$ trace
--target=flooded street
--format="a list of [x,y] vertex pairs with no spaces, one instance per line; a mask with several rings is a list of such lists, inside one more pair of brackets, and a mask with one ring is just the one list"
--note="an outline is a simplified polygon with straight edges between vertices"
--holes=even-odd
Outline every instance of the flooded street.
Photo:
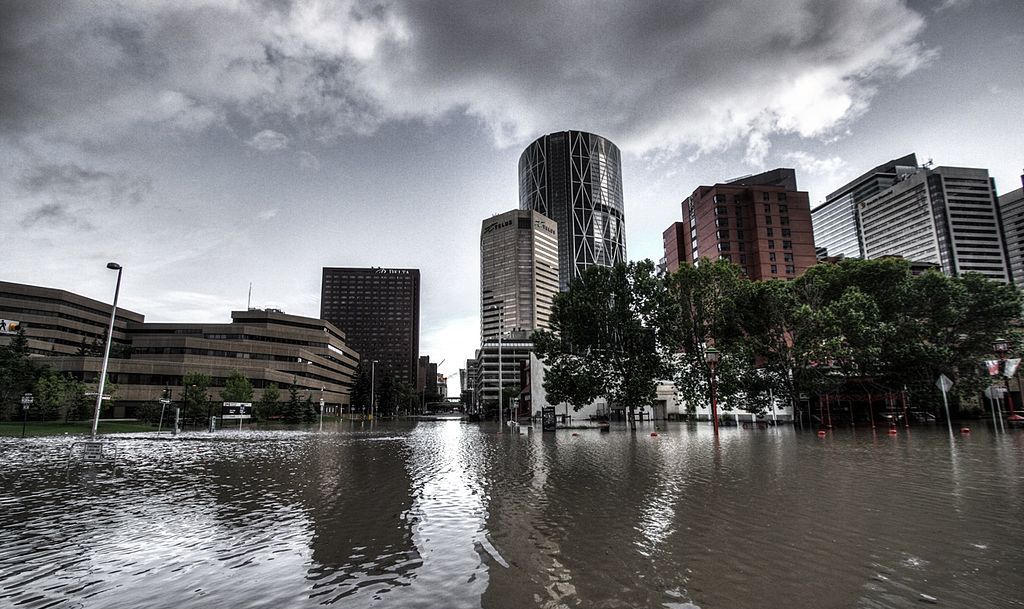
[[707,425],[671,424],[655,438],[650,430],[509,435],[492,426],[451,421],[375,425],[344,422],[321,433],[288,431],[195,433],[177,438],[115,437],[118,470],[66,460],[72,438],[0,439],[0,607],[165,608],[190,607],[448,607],[452,608],[591,607],[745,608],[918,607],[934,598],[941,607],[1024,608],[1024,432],[995,436],[981,424],[951,444],[944,428],[913,428],[890,437],[884,430],[840,429],[824,438],[787,427],[767,430],[725,429],[716,443]]

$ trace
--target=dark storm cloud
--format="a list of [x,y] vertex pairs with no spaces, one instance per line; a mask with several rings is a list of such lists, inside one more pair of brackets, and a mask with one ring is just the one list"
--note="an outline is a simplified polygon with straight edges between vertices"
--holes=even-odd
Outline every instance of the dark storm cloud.
[[147,178],[132,176],[125,172],[110,172],[87,169],[73,163],[43,165],[32,168],[20,177],[18,184],[25,193],[37,196],[77,199],[88,199],[94,203],[98,202],[117,206],[126,204],[138,205],[152,189],[151,181]]
[[880,79],[912,72],[929,55],[916,41],[924,19],[900,2],[889,0],[838,0],[598,2],[484,1],[407,2],[350,0],[337,2],[147,3],[30,3],[6,8],[0,23],[0,124],[8,132],[41,134],[73,141],[116,138],[134,125],[143,124],[194,131],[241,126],[245,133],[275,132],[328,138],[347,133],[371,133],[387,120],[435,120],[460,111],[484,120],[500,143],[517,142],[546,130],[574,127],[600,131],[634,151],[685,146],[706,150],[744,140],[756,155],[772,133],[823,134],[863,111]]
[[28,229],[39,227],[52,228],[70,228],[89,231],[95,230],[95,226],[87,219],[76,214],[67,204],[59,203],[47,203],[32,209],[23,216],[20,222],[21,228]]

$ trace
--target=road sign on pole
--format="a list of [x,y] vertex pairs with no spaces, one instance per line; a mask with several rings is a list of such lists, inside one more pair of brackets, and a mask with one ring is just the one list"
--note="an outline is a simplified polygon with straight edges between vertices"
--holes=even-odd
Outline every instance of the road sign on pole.
[[952,439],[953,435],[948,404],[947,393],[953,384],[952,380],[948,378],[945,374],[941,374],[935,385],[941,390],[943,397],[948,428],[950,437]]

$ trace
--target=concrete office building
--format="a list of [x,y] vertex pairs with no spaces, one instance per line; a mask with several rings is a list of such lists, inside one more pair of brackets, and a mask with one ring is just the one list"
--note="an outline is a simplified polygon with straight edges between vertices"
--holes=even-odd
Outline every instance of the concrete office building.
[[860,224],[858,214],[858,203],[875,196],[917,171],[918,167],[916,157],[913,153],[897,159],[891,160],[874,168],[829,194],[823,204],[811,211],[815,245],[819,248],[824,248],[821,258],[835,258],[839,257],[858,258],[865,258],[863,244],[860,239]]
[[376,360],[376,375],[389,374],[393,379],[415,386],[417,382],[417,361],[419,356],[420,306],[420,273],[419,269],[324,267],[322,276],[321,317],[344,331],[349,344],[360,353],[367,368],[372,360]]
[[484,340],[475,355],[475,379],[474,393],[478,408],[490,416],[497,417],[495,409],[499,394],[499,378],[502,389],[501,393],[507,416],[509,405],[518,400],[519,393],[510,389],[520,387],[520,369],[523,362],[528,361],[535,347],[530,337],[530,332],[519,330],[507,332],[503,337]]
[[[0,319],[19,321],[24,329],[30,355],[37,356],[72,356],[89,351],[102,351],[110,319],[111,305],[64,290],[0,281]],[[112,354],[131,346],[128,326],[144,323],[144,315],[118,307],[112,335]],[[10,338],[0,334],[0,344],[6,344]]]
[[496,337],[499,332],[514,329],[529,331],[549,328],[553,300],[559,289],[558,248],[558,227],[556,223],[538,212],[529,210],[514,210],[486,219],[482,224],[480,239],[481,265],[481,341]]
[[1002,218],[1004,239],[1013,282],[1019,286],[1024,285],[1024,175],[1021,176],[1022,187],[1007,193],[999,197],[999,206]]
[[[559,231],[556,222],[535,210],[513,210],[487,219],[482,223],[480,240],[481,256],[481,347],[477,353],[477,363],[474,367],[476,383],[474,389],[477,400],[486,403],[497,400],[499,381],[504,385],[517,384],[519,362],[528,356],[533,347],[530,337],[533,331],[550,329],[550,318],[554,297],[559,291]],[[502,346],[499,366],[498,343],[500,335]]]
[[949,167],[922,168],[875,195],[857,203],[861,240],[865,258],[899,256],[914,262],[937,263],[947,275],[958,276],[966,272],[976,272],[994,280],[1010,281],[994,184],[985,169]]
[[625,235],[620,152],[612,142],[598,135],[579,131],[563,131],[542,136],[528,146],[519,158],[519,183],[520,209],[537,211],[556,222],[559,228],[558,242],[560,289],[566,291],[571,282],[586,268],[593,265],[611,266],[626,261]]
[[[781,168],[759,174],[709,186],[701,186],[682,203],[684,230],[682,241],[675,239],[676,252],[673,258],[694,264],[701,258],[729,260],[739,265],[750,279],[794,279],[816,262],[815,249],[811,226],[808,193],[798,190],[794,169]],[[666,260],[671,253],[666,249]]]
[[[218,401],[217,389],[224,386],[230,372],[238,370],[252,382],[257,400],[267,386],[275,382],[283,391],[294,384],[303,396],[308,394],[314,402],[324,398],[327,413],[348,407],[359,354],[346,345],[344,333],[327,321],[291,315],[275,310],[232,311],[232,323],[145,323],[142,315],[118,308],[113,344],[108,369],[109,380],[118,388],[112,417],[132,416],[139,404],[156,402],[169,387],[175,400],[180,394],[184,376],[195,371],[212,377],[211,398]],[[101,368],[104,325],[109,322],[110,305],[61,290],[0,282],[0,318],[20,320],[28,341],[30,353],[55,371],[66,372],[87,383],[95,383]],[[99,352],[93,348],[93,339],[98,339]],[[0,345],[9,338],[0,337]]]

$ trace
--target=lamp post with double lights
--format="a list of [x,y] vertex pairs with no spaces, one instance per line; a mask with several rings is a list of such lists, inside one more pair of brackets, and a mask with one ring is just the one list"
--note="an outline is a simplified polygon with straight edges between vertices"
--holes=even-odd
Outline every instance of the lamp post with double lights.
[[[1007,419],[1011,424],[1016,424],[1024,420],[1024,418],[1014,412],[1014,403],[1010,390],[1009,375],[1006,375],[1006,364],[1007,362],[1006,355],[1009,350],[1009,343],[1006,339],[998,338],[994,341],[993,349],[998,355],[1000,362],[1000,368],[1003,373],[1006,392],[1006,401],[1009,412]],[[1019,372],[1019,363],[1017,369]]]
[[93,439],[97,435],[98,423],[102,403],[111,345],[121,278],[123,267],[115,262],[110,262],[106,265],[108,269],[117,270],[117,277],[111,315],[107,333],[104,355],[102,363],[91,432]]
[[719,424],[717,414],[717,397],[716,393],[717,387],[717,367],[721,358],[721,353],[713,347],[708,347],[705,352],[705,360],[710,370],[710,384],[711,414],[713,423],[714,435],[717,437],[719,433]]

